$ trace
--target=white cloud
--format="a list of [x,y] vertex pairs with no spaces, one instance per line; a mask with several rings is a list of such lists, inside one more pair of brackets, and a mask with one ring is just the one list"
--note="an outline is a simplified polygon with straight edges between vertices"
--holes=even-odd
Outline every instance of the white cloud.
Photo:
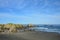
[[54,15],[46,14],[40,14],[36,13],[38,14],[28,14],[32,17],[36,17],[41,18],[60,18],[60,14],[52,14]]
[[0,13],[0,18],[22,18],[25,19],[30,18],[32,17],[22,15],[18,15],[6,13]]
[[[1,18],[5,20],[7,19],[7,20],[12,21],[15,20],[14,22],[16,21],[17,23],[19,20],[22,20],[22,22],[25,22],[25,23],[41,23],[41,24],[49,24],[50,23],[50,24],[59,23],[60,22],[60,16],[59,15],[48,15],[48,14],[27,14],[27,15],[17,15],[17,14],[16,15],[15,14],[9,14],[9,13],[0,13],[0,18]],[[3,18],[6,18],[6,19]],[[21,22],[21,21],[20,21]]]
[[52,15],[46,14],[35,13],[22,15],[23,14],[17,15],[19,14],[14,14],[14,11],[12,15],[12,13],[0,13],[0,18],[4,17],[2,18],[6,17],[7,18],[20,18],[29,19],[33,19],[37,18],[35,19],[39,18],[37,19],[46,18],[51,18],[56,19],[60,19],[60,14],[56,14]]
[[28,3],[26,5],[25,0],[0,0],[0,7],[4,7],[11,8],[15,8],[20,9],[25,7]]
[[[53,6],[55,3],[55,5],[59,6],[60,4],[58,1],[56,2],[51,3],[49,0],[0,0],[0,7],[12,8],[21,9],[22,9],[28,6],[31,7],[31,5],[33,7],[35,7],[36,5],[37,9],[39,4],[43,6],[39,6],[42,8],[49,7],[47,6]],[[40,2],[41,2],[41,3],[40,4]],[[32,5],[32,4],[33,4],[34,5]],[[52,5],[52,4],[53,4],[53,5]],[[29,5],[30,5],[30,6],[29,6]]]

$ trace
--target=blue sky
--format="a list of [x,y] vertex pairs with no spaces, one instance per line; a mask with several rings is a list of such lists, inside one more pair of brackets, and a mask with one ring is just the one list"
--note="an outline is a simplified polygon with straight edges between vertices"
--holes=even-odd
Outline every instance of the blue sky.
[[35,24],[60,24],[60,0],[0,0],[0,23],[15,23],[26,24],[30,23]]

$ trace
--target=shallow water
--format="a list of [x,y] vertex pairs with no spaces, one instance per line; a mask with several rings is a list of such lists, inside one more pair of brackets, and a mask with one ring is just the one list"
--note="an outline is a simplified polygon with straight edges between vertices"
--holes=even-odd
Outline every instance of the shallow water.
[[50,32],[55,32],[60,33],[60,28],[58,27],[34,27],[32,28],[28,28],[31,30],[39,31]]

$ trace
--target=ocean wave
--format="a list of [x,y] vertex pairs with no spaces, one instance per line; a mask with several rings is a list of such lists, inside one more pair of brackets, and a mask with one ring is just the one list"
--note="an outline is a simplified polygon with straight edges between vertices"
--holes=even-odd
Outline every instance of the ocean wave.
[[55,32],[60,33],[60,29],[52,28],[40,27],[34,27],[29,29],[33,30],[38,31],[50,32]]

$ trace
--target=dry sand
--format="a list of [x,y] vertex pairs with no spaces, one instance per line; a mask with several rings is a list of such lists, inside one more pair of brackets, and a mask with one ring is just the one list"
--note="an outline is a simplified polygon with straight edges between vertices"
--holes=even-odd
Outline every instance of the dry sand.
[[4,34],[0,34],[0,40],[60,40],[60,34],[56,33],[52,33],[42,32],[22,32],[18,33],[13,33],[9,34],[5,33]]

